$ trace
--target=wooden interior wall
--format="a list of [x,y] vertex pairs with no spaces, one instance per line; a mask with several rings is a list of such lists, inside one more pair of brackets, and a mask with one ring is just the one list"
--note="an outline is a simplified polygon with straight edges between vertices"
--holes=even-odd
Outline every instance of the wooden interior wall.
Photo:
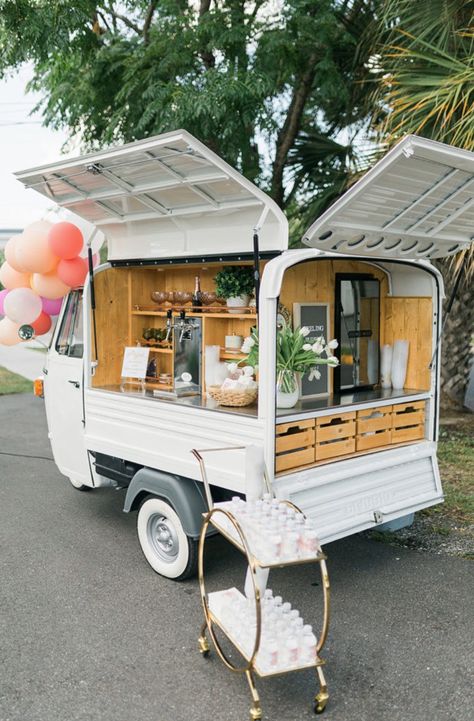
[[[333,337],[334,329],[335,273],[370,273],[381,281],[380,313],[380,345],[391,344],[398,339],[410,339],[410,348],[407,373],[406,387],[423,390],[430,389],[430,373],[428,367],[431,359],[432,339],[432,299],[424,297],[388,297],[388,278],[384,272],[371,264],[360,261],[317,260],[303,263],[292,267],[285,274],[279,300],[293,313],[293,302],[313,302],[330,303],[330,336]],[[331,387],[332,391],[332,371],[331,373]]]
[[129,344],[129,324],[130,320],[129,307],[129,269],[111,268],[96,274],[94,283],[96,302],[96,321],[98,345],[98,365],[92,380],[92,387],[102,387],[119,384],[123,359],[123,348]]
[[385,343],[393,345],[395,340],[409,340],[409,354],[407,372],[406,387],[415,389],[428,390],[430,386],[430,373],[429,366],[432,354],[432,299],[425,297],[387,297],[386,302],[385,327]]
[[[350,261],[316,260],[302,263],[292,267],[286,271],[282,285],[280,296],[280,301],[293,315],[293,302],[320,302],[329,304],[330,328],[330,339],[334,337],[334,319],[335,277],[336,273],[370,273],[381,282],[380,311],[383,319],[385,311],[385,300],[388,290],[387,276],[382,270],[361,261]],[[329,370],[330,394],[333,388],[333,370]],[[380,342],[383,343],[384,327],[381,323],[380,332]]]

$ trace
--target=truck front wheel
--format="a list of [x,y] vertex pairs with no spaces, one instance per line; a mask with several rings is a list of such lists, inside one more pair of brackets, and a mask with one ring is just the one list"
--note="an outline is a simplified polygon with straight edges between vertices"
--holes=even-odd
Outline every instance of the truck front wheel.
[[183,580],[195,574],[197,566],[197,541],[187,536],[184,531],[179,517],[170,504],[163,500],[154,496],[148,496],[143,501],[138,512],[137,525],[138,538],[145,557],[154,571],[168,578],[178,581]]

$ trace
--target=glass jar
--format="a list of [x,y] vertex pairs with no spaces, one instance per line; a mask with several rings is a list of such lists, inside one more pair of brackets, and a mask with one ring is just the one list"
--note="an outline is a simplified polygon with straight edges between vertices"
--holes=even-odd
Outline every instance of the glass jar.
[[295,406],[299,397],[299,392],[298,373],[295,371],[285,369],[278,371],[276,388],[277,394],[277,408],[291,408]]

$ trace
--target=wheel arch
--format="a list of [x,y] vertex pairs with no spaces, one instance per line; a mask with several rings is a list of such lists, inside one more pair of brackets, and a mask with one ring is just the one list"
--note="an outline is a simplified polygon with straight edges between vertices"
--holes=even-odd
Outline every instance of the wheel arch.
[[151,495],[158,497],[170,504],[179,517],[185,534],[195,539],[199,537],[202,524],[202,514],[207,511],[207,507],[202,486],[198,481],[166,472],[144,467],[139,470],[133,477],[128,487],[123,508],[124,512],[136,511],[145,497]]

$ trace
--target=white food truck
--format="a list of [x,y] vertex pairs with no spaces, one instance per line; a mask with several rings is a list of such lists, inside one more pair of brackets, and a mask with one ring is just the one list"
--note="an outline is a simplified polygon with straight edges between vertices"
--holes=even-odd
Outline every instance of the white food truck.
[[[438,420],[442,277],[429,260],[455,253],[472,242],[474,222],[474,154],[413,136],[406,137],[311,225],[303,236],[303,248],[288,250],[288,220],[274,201],[186,131],[182,130],[18,173],[19,181],[96,226],[107,238],[108,262],[96,268],[83,289],[72,290],[63,304],[44,367],[44,393],[50,440],[57,467],[80,490],[108,485],[124,489],[124,512],[137,511],[138,536],[146,558],[156,572],[179,581],[195,571],[196,548],[206,503],[199,467],[191,449],[223,448],[205,459],[215,499],[245,493],[249,477],[266,469],[276,496],[293,501],[314,522],[322,544],[398,519],[443,500],[436,454]],[[276,344],[278,327],[286,323],[309,326],[316,334],[339,340],[339,367],[327,368],[315,385],[302,378],[299,400],[293,408],[276,408]],[[247,337],[253,327],[259,330],[258,400],[245,407],[219,406],[206,389],[206,347],[217,346],[221,362],[243,357],[225,343],[228,336]],[[183,291],[192,291],[197,276],[203,292],[213,293],[215,273],[229,266],[251,266],[254,270],[257,305],[240,308],[183,306]],[[122,377],[124,349],[147,346],[154,368],[140,381]],[[397,390],[381,374],[385,354],[400,341],[408,341],[408,362],[392,372],[403,377]],[[182,377],[193,385],[192,395],[179,392]]]

